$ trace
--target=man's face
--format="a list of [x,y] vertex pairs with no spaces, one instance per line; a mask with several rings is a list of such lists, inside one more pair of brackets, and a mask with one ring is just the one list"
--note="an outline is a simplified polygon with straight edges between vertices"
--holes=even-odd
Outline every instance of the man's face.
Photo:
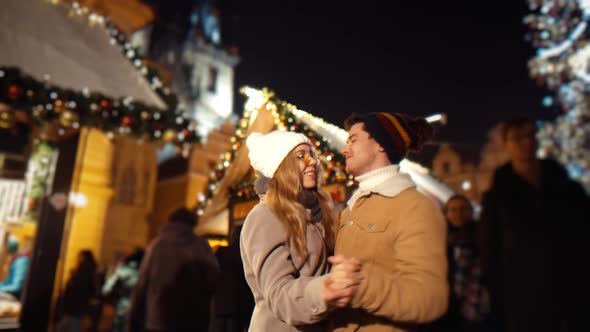
[[528,123],[524,125],[525,126],[512,128],[506,132],[505,143],[506,150],[511,160],[522,162],[531,162],[535,160],[537,148],[536,133],[536,129],[534,123]]
[[379,144],[374,139],[370,138],[368,133],[364,129],[364,123],[357,123],[352,126],[349,131],[349,135],[345,146],[342,151],[342,152],[346,159],[346,171],[353,176],[358,176],[378,168],[377,161],[377,156],[382,150]]

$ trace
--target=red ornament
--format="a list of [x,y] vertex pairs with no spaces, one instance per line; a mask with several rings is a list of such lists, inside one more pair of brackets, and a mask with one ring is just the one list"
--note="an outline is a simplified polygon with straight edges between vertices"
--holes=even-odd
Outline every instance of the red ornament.
[[190,139],[194,136],[193,132],[187,129],[183,129],[182,131],[185,141],[186,139]]
[[164,129],[164,125],[162,123],[158,122],[159,123],[156,123],[154,127],[156,129],[154,130],[162,131]]
[[101,108],[109,110],[112,109],[113,106],[111,102],[110,101],[106,99],[101,99],[103,100],[100,100],[99,104]]
[[24,91],[22,87],[15,84],[11,85],[10,85],[8,89],[8,97],[12,100],[14,101],[20,99],[23,95],[23,93]]
[[132,125],[133,123],[133,118],[130,116],[123,116],[121,120],[121,125],[124,127],[128,127]]
[[59,99],[57,99],[54,103],[54,112],[61,114],[62,113],[67,109],[66,104],[63,100]]

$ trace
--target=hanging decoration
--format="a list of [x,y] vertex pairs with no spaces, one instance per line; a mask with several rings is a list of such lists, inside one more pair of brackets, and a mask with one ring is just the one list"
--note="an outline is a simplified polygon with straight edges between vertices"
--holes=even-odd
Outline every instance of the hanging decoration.
[[[325,184],[344,183],[351,189],[357,184],[345,173],[345,161],[343,156],[328,143],[328,139],[318,134],[307,124],[299,120],[295,115],[297,107],[278,98],[273,91],[266,88],[259,90],[248,87],[244,87],[239,91],[247,97],[242,118],[239,122],[235,135],[231,137],[231,151],[222,154],[216,166],[211,170],[205,192],[199,196],[196,210],[198,215],[202,215],[206,207],[211,201],[227,169],[234,159],[236,151],[244,144],[249,125],[256,116],[257,112],[269,110],[274,117],[274,122],[277,130],[299,132],[310,138],[324,170],[323,175]],[[238,200],[249,200],[257,197],[253,187],[255,178],[254,171],[250,171],[242,181],[230,189],[232,196]],[[316,121],[324,121],[316,117]]]
[[8,129],[15,125],[15,111],[22,111],[27,113],[32,124],[38,127],[44,127],[49,123],[58,125],[57,133],[63,135],[76,130],[83,126],[95,127],[106,132],[108,137],[116,135],[123,135],[132,136],[146,141],[161,140],[179,145],[191,144],[199,140],[195,132],[196,123],[188,118],[185,114],[181,113],[156,109],[137,102],[133,102],[128,98],[112,99],[104,95],[87,91],[77,91],[62,89],[51,85],[47,82],[41,82],[23,73],[18,68],[0,67],[0,103],[7,104],[10,108],[0,109],[0,128]]

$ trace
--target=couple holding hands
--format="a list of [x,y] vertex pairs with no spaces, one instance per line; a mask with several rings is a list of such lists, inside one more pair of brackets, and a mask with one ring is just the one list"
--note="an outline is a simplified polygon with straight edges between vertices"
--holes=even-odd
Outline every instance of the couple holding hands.
[[252,133],[247,140],[250,162],[259,175],[255,188],[261,199],[247,217],[241,233],[240,246],[246,279],[253,293],[256,305],[250,322],[250,331],[411,331],[420,324],[432,321],[443,315],[447,308],[448,296],[446,246],[446,224],[440,210],[433,202],[418,191],[410,176],[400,171],[398,165],[410,150],[417,149],[432,136],[433,128],[426,120],[397,113],[376,112],[364,114],[352,114],[345,123],[349,136],[342,152],[346,159],[346,169],[360,184],[339,216],[329,196],[322,188],[321,166],[310,141],[304,134],[275,131],[268,134]]

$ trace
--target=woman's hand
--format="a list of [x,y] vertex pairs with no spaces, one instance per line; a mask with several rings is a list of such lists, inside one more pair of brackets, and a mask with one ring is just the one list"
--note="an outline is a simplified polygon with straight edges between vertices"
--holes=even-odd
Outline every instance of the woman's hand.
[[362,266],[361,262],[355,258],[346,258],[342,256],[334,256],[327,259],[333,266],[329,276],[325,281],[322,290],[323,299],[329,305],[341,308],[348,306],[358,287],[358,286],[362,280],[361,270]]

